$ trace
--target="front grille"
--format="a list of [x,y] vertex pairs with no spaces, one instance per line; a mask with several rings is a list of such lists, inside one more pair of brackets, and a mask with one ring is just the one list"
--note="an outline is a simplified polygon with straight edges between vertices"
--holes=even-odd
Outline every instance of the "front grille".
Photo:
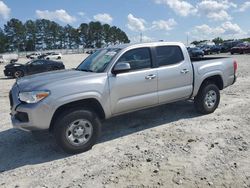
[[9,94],[9,98],[11,109],[13,107],[13,103],[12,92],[10,90]]

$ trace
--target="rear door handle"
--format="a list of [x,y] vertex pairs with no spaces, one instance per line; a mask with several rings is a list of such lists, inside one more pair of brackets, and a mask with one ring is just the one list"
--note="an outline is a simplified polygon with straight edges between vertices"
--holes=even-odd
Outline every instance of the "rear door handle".
[[186,74],[190,71],[188,69],[184,69],[179,72],[182,74]]
[[149,74],[151,75],[146,76],[145,79],[150,80],[157,78],[155,77],[157,76],[153,74]]

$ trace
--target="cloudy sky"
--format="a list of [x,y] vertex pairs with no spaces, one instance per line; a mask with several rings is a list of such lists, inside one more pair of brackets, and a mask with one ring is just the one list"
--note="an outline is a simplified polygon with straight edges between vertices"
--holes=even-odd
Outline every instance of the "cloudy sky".
[[189,40],[212,39],[218,36],[224,38],[233,38],[250,37],[250,1],[236,0],[147,0],[67,0],[4,0],[0,0],[0,24],[1,28],[11,18],[17,18],[23,21],[31,19],[43,18],[56,21],[62,25],[69,24],[77,28],[81,22],[98,21],[119,27],[127,33],[131,41],[135,42],[139,41],[141,32],[144,41],[154,41],[158,40],[173,41],[179,41],[186,42],[188,34]]

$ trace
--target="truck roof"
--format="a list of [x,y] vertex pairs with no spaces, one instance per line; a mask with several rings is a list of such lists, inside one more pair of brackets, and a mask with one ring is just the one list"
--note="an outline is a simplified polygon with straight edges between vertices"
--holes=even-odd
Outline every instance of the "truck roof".
[[135,43],[121,44],[109,46],[108,48],[117,48],[122,49],[130,47],[143,47],[158,46],[170,45],[174,45],[183,46],[184,44],[180,42],[165,42],[159,41],[161,42],[157,41],[159,42],[151,42],[139,43]]

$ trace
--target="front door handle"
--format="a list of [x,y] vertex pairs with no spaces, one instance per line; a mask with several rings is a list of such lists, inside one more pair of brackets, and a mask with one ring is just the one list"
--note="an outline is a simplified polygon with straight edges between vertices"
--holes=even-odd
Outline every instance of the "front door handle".
[[153,74],[149,74],[151,75],[146,76],[145,79],[150,80],[157,78],[155,77],[157,76]]
[[190,71],[188,69],[184,69],[179,72],[182,74],[186,74]]

